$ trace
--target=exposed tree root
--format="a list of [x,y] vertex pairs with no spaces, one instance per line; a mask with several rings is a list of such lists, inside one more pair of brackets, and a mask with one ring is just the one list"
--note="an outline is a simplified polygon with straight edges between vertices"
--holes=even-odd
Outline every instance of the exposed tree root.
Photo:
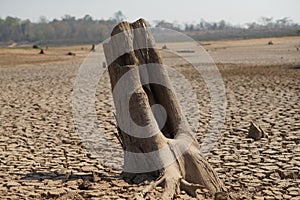
[[[170,165],[164,169],[161,176],[155,181],[152,182],[147,186],[140,192],[135,195],[134,199],[138,200],[141,199],[145,199],[146,196],[158,186],[163,186],[164,190],[160,199],[167,200],[173,199],[176,194],[180,194],[180,191],[184,191],[192,197],[197,197],[197,189],[209,189],[210,194],[215,196],[215,200],[223,199],[227,199],[227,195],[224,187],[218,178],[212,170],[207,162],[204,158],[201,159],[201,163],[204,163],[204,167],[199,164],[198,155],[201,157],[200,154],[193,154],[192,148],[188,151]],[[189,163],[184,163],[185,159],[189,159]],[[189,177],[194,177],[197,178],[193,180]],[[203,167],[206,170],[198,170]],[[196,167],[191,165],[198,165]],[[207,171],[207,173],[204,172]]]
[[[135,194],[133,199],[138,200],[142,200],[146,198],[147,194],[156,189],[157,186],[163,185],[164,191],[160,199],[164,200],[168,200],[173,199],[178,193],[179,195],[181,191],[185,191],[188,194],[193,197],[197,197],[197,190],[200,189],[206,189],[206,187],[200,184],[198,184],[190,183],[177,174],[175,175],[174,176],[173,170],[170,170],[166,169],[166,170],[161,177],[157,180],[152,182],[147,186],[140,192]],[[225,192],[216,192],[214,195],[214,199],[217,200],[227,200],[228,198],[227,193]]]

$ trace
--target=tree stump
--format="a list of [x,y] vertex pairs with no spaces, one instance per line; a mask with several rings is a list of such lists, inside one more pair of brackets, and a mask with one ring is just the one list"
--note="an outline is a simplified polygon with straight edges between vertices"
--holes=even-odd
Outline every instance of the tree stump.
[[95,52],[95,44],[92,44],[91,50],[89,51]]
[[162,184],[164,189],[161,199],[172,199],[180,190],[184,190],[192,196],[196,196],[196,189],[201,188],[207,188],[213,196],[225,191],[223,184],[207,161],[199,154],[199,145],[196,139],[192,133],[182,113],[179,103],[173,90],[168,75],[159,52],[155,47],[155,42],[145,20],[141,19],[133,23],[122,22],[115,27],[111,34],[111,39],[103,45],[108,67],[116,113],[116,118],[118,126],[118,138],[124,151],[124,157],[123,178],[127,181],[133,183],[144,180],[150,177],[157,179],[136,196],[136,198],[143,198],[158,185]]

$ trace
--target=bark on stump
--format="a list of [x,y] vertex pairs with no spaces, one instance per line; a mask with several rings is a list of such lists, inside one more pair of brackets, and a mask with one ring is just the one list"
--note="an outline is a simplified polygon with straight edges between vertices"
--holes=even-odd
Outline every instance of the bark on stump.
[[[133,23],[122,22],[115,27],[112,32],[110,41],[103,45],[108,66],[114,101],[116,109],[116,116],[118,127],[118,138],[124,150],[124,167],[123,176],[125,180],[132,183],[140,181],[143,181],[151,176],[157,179],[136,196],[136,198],[143,198],[158,185],[162,185],[165,188],[161,199],[172,199],[180,190],[184,190],[192,196],[196,196],[196,189],[201,188],[205,188],[209,190],[211,194],[217,196],[224,191],[224,187],[217,175],[207,161],[199,154],[199,145],[182,114],[180,106],[171,86],[167,71],[163,65],[162,59],[159,52],[155,47],[155,43],[145,20],[141,19]],[[159,106],[154,106],[158,104],[162,106],[164,109]]]

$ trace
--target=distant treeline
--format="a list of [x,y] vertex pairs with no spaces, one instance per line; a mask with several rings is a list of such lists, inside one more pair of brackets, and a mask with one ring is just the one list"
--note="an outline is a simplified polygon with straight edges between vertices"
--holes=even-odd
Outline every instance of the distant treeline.
[[205,40],[203,41],[212,40],[237,39],[244,39],[257,38],[270,37],[293,36],[300,36],[300,25],[294,22],[287,17],[281,19],[277,19],[266,17],[261,17],[259,22],[254,22],[248,23],[241,25],[233,25],[223,20],[216,22],[208,22],[202,19],[196,24],[185,24],[183,25],[171,23],[165,21],[161,21],[157,22],[155,26],[157,26],[175,30],[184,32],[191,37],[196,40]]
[[[66,15],[59,20],[55,19],[49,22],[45,17],[41,17],[38,23],[31,22],[30,20],[24,20],[14,17],[9,16],[4,19],[0,19],[0,43],[5,44],[14,43],[35,43],[39,45],[63,44],[61,45],[70,44],[99,43],[107,38],[114,26],[125,18],[121,11],[117,11],[112,18],[105,20],[99,20],[93,19],[90,15],[86,15],[82,18],[77,19],[69,15]],[[218,22],[209,22],[202,20],[195,24],[179,24],[167,22],[163,20],[154,22],[153,27],[162,27],[186,33],[195,39],[200,40],[238,39],[245,38],[291,36],[300,35],[300,26],[287,18],[284,18],[275,20],[272,18],[262,17],[259,22],[248,23],[244,25],[232,25],[222,20]]]
[[45,17],[41,17],[39,23],[34,23],[27,20],[22,20],[18,18],[11,17],[7,17],[4,19],[0,19],[0,42],[11,42],[22,43],[26,42],[31,43],[36,43],[40,45],[55,44],[65,44],[94,43],[99,42],[103,40],[108,37],[112,29],[116,24],[116,20],[112,19],[106,20],[93,20],[91,16],[87,15],[85,17],[78,19],[77,18],[67,15],[60,20],[55,19],[49,22]]

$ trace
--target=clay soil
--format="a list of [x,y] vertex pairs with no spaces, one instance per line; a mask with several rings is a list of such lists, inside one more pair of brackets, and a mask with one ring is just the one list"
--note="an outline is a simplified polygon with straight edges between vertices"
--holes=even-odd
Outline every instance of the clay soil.
[[[86,148],[79,132],[75,129],[72,108],[72,99],[74,83],[79,67],[89,52],[89,47],[85,46],[50,48],[40,55],[38,49],[10,48],[0,48],[0,199],[131,199],[134,194],[144,188],[149,183],[129,184],[120,179],[122,155],[120,146],[114,135],[116,131],[109,80],[106,72],[100,80],[95,103],[99,124],[108,140],[98,142],[115,144],[107,147],[106,153],[96,156]],[[226,120],[220,131],[220,137],[207,158],[225,184],[232,199],[300,199],[300,56],[300,52],[294,47],[300,44],[300,37],[289,37],[285,38],[270,38],[251,40],[207,42],[201,43],[214,60],[223,78],[227,98]],[[188,100],[189,96],[183,96],[180,100],[188,118],[199,122],[199,127],[195,130],[200,144],[208,129],[211,117],[210,96],[202,77],[197,74],[193,68],[186,65],[173,66],[179,72],[189,81],[198,97],[200,116],[194,115]],[[265,131],[266,136],[256,141],[246,137],[252,120]],[[162,189],[159,187],[149,195],[149,199],[158,199]],[[210,199],[209,194],[204,190],[198,192],[198,199]],[[173,46],[180,50],[186,50],[186,44],[174,43],[166,46]],[[179,199],[193,199],[183,192],[175,198]],[[175,81],[173,87],[181,89],[181,84]],[[168,55],[162,51],[162,54],[168,62]],[[75,56],[66,55],[70,50]],[[271,39],[274,45],[267,45]]]

